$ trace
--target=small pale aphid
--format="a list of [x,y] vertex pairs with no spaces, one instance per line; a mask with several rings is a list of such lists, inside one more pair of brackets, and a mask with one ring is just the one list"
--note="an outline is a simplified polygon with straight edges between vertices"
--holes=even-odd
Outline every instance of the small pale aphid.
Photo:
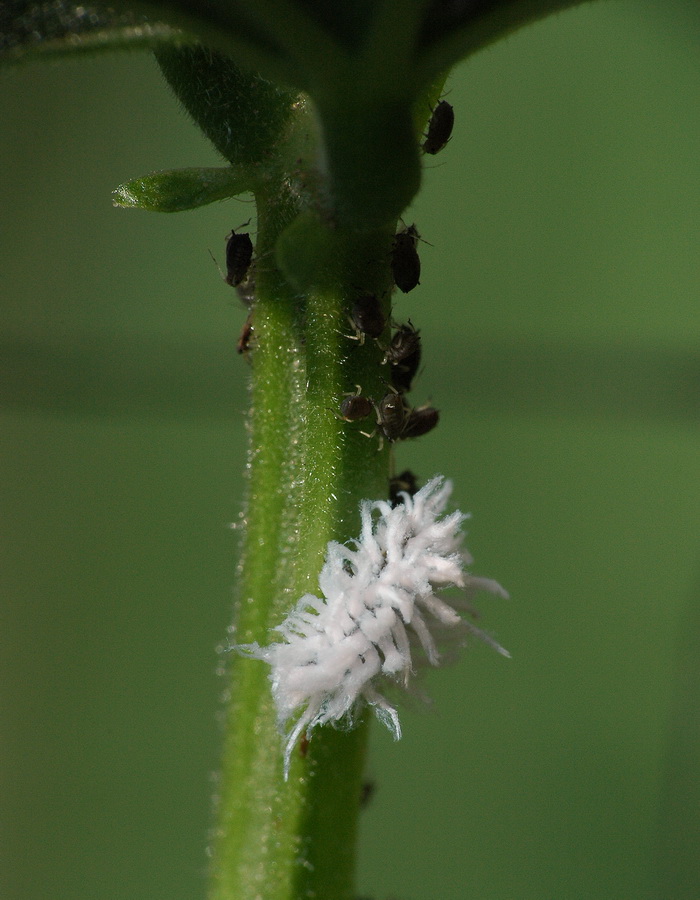
[[252,259],[253,249],[253,244],[249,233],[237,234],[234,228],[227,237],[226,248],[226,265],[227,273],[225,277],[226,283],[234,287],[238,286],[245,278]]
[[364,334],[374,339],[381,335],[386,325],[386,317],[382,311],[380,302],[376,295],[366,293],[359,296],[354,300],[350,317],[361,341],[364,339]]
[[437,426],[439,419],[439,412],[435,407],[426,406],[413,409],[411,409],[406,418],[404,426],[400,437],[403,439],[415,438],[426,434],[432,430]]
[[390,442],[394,442],[402,437],[407,420],[408,411],[401,394],[391,388],[384,396],[377,407],[377,423],[383,436]]
[[250,345],[253,333],[252,314],[249,314],[242,328],[237,344],[237,353],[247,355],[250,349]]
[[361,388],[357,385],[357,392],[352,394],[346,395],[340,405],[340,415],[342,419],[349,422],[356,421],[365,418],[371,414],[373,410],[373,405],[370,399],[361,395]]
[[391,259],[392,276],[396,285],[402,292],[407,293],[417,286],[420,282],[420,259],[416,247],[417,241],[420,236],[414,224],[396,233],[393,240]]
[[422,148],[424,152],[433,155],[443,149],[450,139],[454,124],[454,110],[450,104],[442,99],[434,109],[428,127],[427,133]]

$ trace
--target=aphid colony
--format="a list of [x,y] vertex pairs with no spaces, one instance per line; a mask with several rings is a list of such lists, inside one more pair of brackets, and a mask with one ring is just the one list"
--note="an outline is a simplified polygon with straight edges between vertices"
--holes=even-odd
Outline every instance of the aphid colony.
[[[249,233],[232,229],[226,239],[226,269],[225,282],[236,289],[242,302],[250,309],[254,301],[255,283],[253,256],[253,244]],[[391,267],[394,283],[403,293],[408,293],[420,283],[420,260],[417,250],[417,243],[421,236],[413,224],[399,229],[393,239],[391,254]],[[450,140],[454,123],[454,109],[446,100],[440,100],[433,110],[421,148],[424,153],[434,155],[443,149]],[[351,318],[361,340],[366,336],[377,339],[382,333],[387,322],[376,299],[372,294],[359,295],[353,303]],[[237,349],[240,354],[248,354],[253,336],[252,314],[249,314],[238,341]],[[400,437],[417,436],[431,430],[427,425],[431,417],[421,413],[421,424],[414,418],[414,425],[401,433]],[[394,381],[394,386],[399,393],[406,393],[411,388]],[[432,427],[437,423],[437,417],[431,415],[434,420]],[[420,352],[416,337],[418,360]],[[388,407],[392,407],[391,401],[387,399]],[[418,365],[416,361],[414,375]]]
[[[400,440],[419,437],[430,432],[439,422],[439,411],[431,406],[412,408],[405,398],[419,369],[421,358],[420,332],[410,323],[397,326],[388,347],[384,347],[383,365],[390,366],[386,393],[378,399],[361,396],[361,387],[356,393],[347,395],[340,405],[340,417],[349,423],[369,417],[374,410],[377,429],[381,437],[391,443]],[[234,228],[226,238],[226,283],[236,288],[240,298],[250,311],[237,342],[237,353],[248,355],[254,336],[252,309],[255,287],[255,265],[253,261],[253,244],[249,233],[239,233]],[[400,227],[393,240],[390,264],[395,285],[405,293],[419,285],[420,267],[417,243],[420,237],[416,226]],[[349,318],[355,332],[354,338],[362,345],[367,338],[378,341],[385,329],[387,320],[377,295],[361,291],[352,300]]]
[[406,401],[405,394],[409,391],[420,364],[421,348],[419,331],[410,323],[398,326],[388,347],[384,348],[383,364],[389,364],[389,379],[386,392],[379,400],[363,396],[360,386],[356,386],[356,392],[345,395],[340,405],[340,418],[348,422],[354,422],[367,418],[374,412],[376,416],[376,425],[381,437],[391,443],[399,440],[418,437],[429,432],[437,425],[439,418],[438,410],[429,406],[411,408]]
[[[465,569],[473,560],[461,546],[464,515],[458,510],[446,513],[452,484],[438,475],[421,488],[410,469],[390,479],[387,500],[363,500],[360,505],[361,532],[357,539],[343,544],[330,541],[318,580],[319,596],[307,593],[298,600],[283,622],[274,629],[278,636],[264,647],[257,643],[234,646],[238,652],[269,664],[271,688],[280,730],[285,732],[284,775],[287,779],[294,748],[299,740],[299,756],[306,757],[313,728],[328,723],[352,728],[366,703],[397,739],[402,735],[397,711],[382,692],[389,681],[408,689],[418,658],[438,666],[441,657],[437,646],[452,636],[476,635],[502,654],[509,655],[492,638],[462,617],[457,610],[475,616],[470,596],[481,590],[508,597],[497,582],[471,575]],[[406,398],[421,365],[421,333],[410,323],[394,324],[387,344],[386,334],[388,319],[379,296],[359,288],[348,300],[346,314],[355,333],[346,336],[374,354],[386,375],[382,396],[368,397],[358,385],[335,404],[334,414],[348,424],[375,418],[374,434],[390,443],[427,434],[438,424],[439,411],[431,406],[411,407]],[[405,294],[420,284],[419,234],[414,224],[400,227],[392,239],[389,262],[394,285]],[[249,235],[233,232],[227,237],[225,282],[235,287],[248,307],[252,308],[254,289],[253,247]],[[422,148],[426,154],[436,154],[449,141],[454,117],[451,106],[442,100],[433,112]],[[238,341],[238,352],[247,353],[253,339],[253,320],[250,314]],[[444,588],[462,588],[462,597],[448,602],[439,595]]]

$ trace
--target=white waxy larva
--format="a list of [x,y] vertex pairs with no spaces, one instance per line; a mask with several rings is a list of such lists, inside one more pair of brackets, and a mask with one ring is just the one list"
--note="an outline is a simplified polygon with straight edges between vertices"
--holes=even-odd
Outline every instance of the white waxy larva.
[[283,767],[287,778],[292,750],[299,736],[320,724],[342,722],[352,725],[354,715],[364,702],[373,706],[378,716],[398,740],[401,734],[397,711],[376,689],[381,678],[388,678],[406,687],[413,672],[411,638],[420,645],[430,664],[439,665],[440,657],[431,628],[436,620],[440,628],[462,625],[506,656],[510,655],[491,638],[461,618],[454,608],[434,592],[445,587],[463,587],[469,596],[483,589],[507,598],[507,593],[497,582],[467,574],[464,567],[473,561],[461,547],[463,514],[458,511],[442,516],[453,487],[438,475],[412,496],[403,493],[401,502],[392,507],[387,501],[361,502],[361,536],[352,548],[331,541],[318,581],[323,597],[304,595],[282,624],[274,629],[283,639],[263,647],[253,644],[239,646],[237,650],[271,665],[270,679],[281,731],[292,717],[299,716],[287,735]]

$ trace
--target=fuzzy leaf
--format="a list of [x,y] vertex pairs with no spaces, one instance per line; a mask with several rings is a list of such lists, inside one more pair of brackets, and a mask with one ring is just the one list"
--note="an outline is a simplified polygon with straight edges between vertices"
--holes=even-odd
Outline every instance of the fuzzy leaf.
[[67,2],[38,3],[21,0],[8,0],[0,5],[0,60],[7,62],[18,62],[40,56],[58,56],[77,53],[94,53],[102,50],[152,48],[164,43],[182,40],[183,35],[177,28],[125,7],[117,11],[111,8]]
[[137,208],[161,212],[174,212],[192,209],[234,196],[250,189],[249,181],[239,171],[232,167],[210,168],[194,167],[157,172],[129,181],[119,186],[113,193],[113,206],[125,208]]
[[418,39],[416,77],[420,80],[427,80],[487,46],[522,28],[550,15],[581,4],[589,0],[431,0],[424,16]]
[[[8,0],[0,4],[0,61],[11,62],[38,56],[118,49],[152,48],[202,42],[205,46],[234,56],[242,65],[272,80],[314,93],[337,63],[347,56],[361,58],[371,44],[391,49],[392,33],[382,34],[387,24],[400,36],[393,44],[411,57],[411,65],[405,73],[417,90],[454,63],[519,28],[549,14],[577,5],[585,0],[383,0],[352,0],[346,3],[309,0],[211,0],[205,5],[199,0],[117,0],[109,5],[91,4],[87,6],[63,0],[42,4],[29,0]],[[410,41],[401,39],[404,24],[412,34]]]
[[220,153],[236,167],[246,167],[252,179],[254,167],[267,165],[279,150],[279,144],[284,139],[289,121],[300,106],[298,92],[284,89],[239,67],[231,58],[202,47],[162,47],[156,54],[156,59],[175,94]]

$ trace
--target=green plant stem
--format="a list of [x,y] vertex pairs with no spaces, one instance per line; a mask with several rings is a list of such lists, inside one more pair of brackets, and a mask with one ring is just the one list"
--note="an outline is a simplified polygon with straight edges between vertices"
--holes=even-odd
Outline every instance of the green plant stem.
[[[238,600],[234,643],[274,640],[268,630],[279,624],[304,592],[318,592],[317,580],[329,539],[348,541],[359,534],[359,500],[387,495],[388,450],[360,433],[361,424],[343,422],[334,414],[343,395],[359,383],[370,397],[384,391],[379,345],[349,339],[348,299],[357,293],[358,259],[376,260],[368,269],[387,280],[390,229],[367,235],[333,234],[335,270],[329,272],[326,285],[300,296],[275,266],[271,252],[279,234],[298,212],[298,205],[279,184],[259,195],[257,296],[254,314],[248,482],[243,553],[237,579]],[[230,698],[213,849],[212,900],[285,900],[313,896],[330,900],[349,900],[353,895],[355,843],[367,729],[364,724],[349,733],[327,728],[316,730],[305,754],[303,744],[294,749],[289,780],[283,781],[282,741],[271,696],[267,665],[232,653]]]
[[[372,294],[390,322],[391,248],[397,217],[417,189],[420,176],[418,138],[440,85],[434,83],[414,105],[398,79],[377,99],[369,82],[348,76],[346,85],[321,93],[314,104],[238,69],[230,60],[200,48],[160,51],[157,59],[173,88],[208,136],[233,165],[246,172],[257,201],[256,292],[252,311],[250,444],[242,558],[237,575],[237,605],[233,643],[267,643],[303,594],[319,592],[317,582],[329,540],[347,542],[360,535],[359,501],[388,496],[389,448],[363,435],[374,423],[341,421],[338,412],[343,396],[358,389],[377,403],[387,391],[388,370],[379,363],[391,335],[388,323],[382,339],[358,341],[349,315],[358,296]],[[233,653],[230,658],[230,692],[212,852],[211,900],[302,900],[353,900],[355,847],[368,724],[346,732],[323,727],[293,748],[288,782],[283,778],[283,739],[271,693],[267,664]],[[379,76],[369,61],[359,69],[372,81]]]

